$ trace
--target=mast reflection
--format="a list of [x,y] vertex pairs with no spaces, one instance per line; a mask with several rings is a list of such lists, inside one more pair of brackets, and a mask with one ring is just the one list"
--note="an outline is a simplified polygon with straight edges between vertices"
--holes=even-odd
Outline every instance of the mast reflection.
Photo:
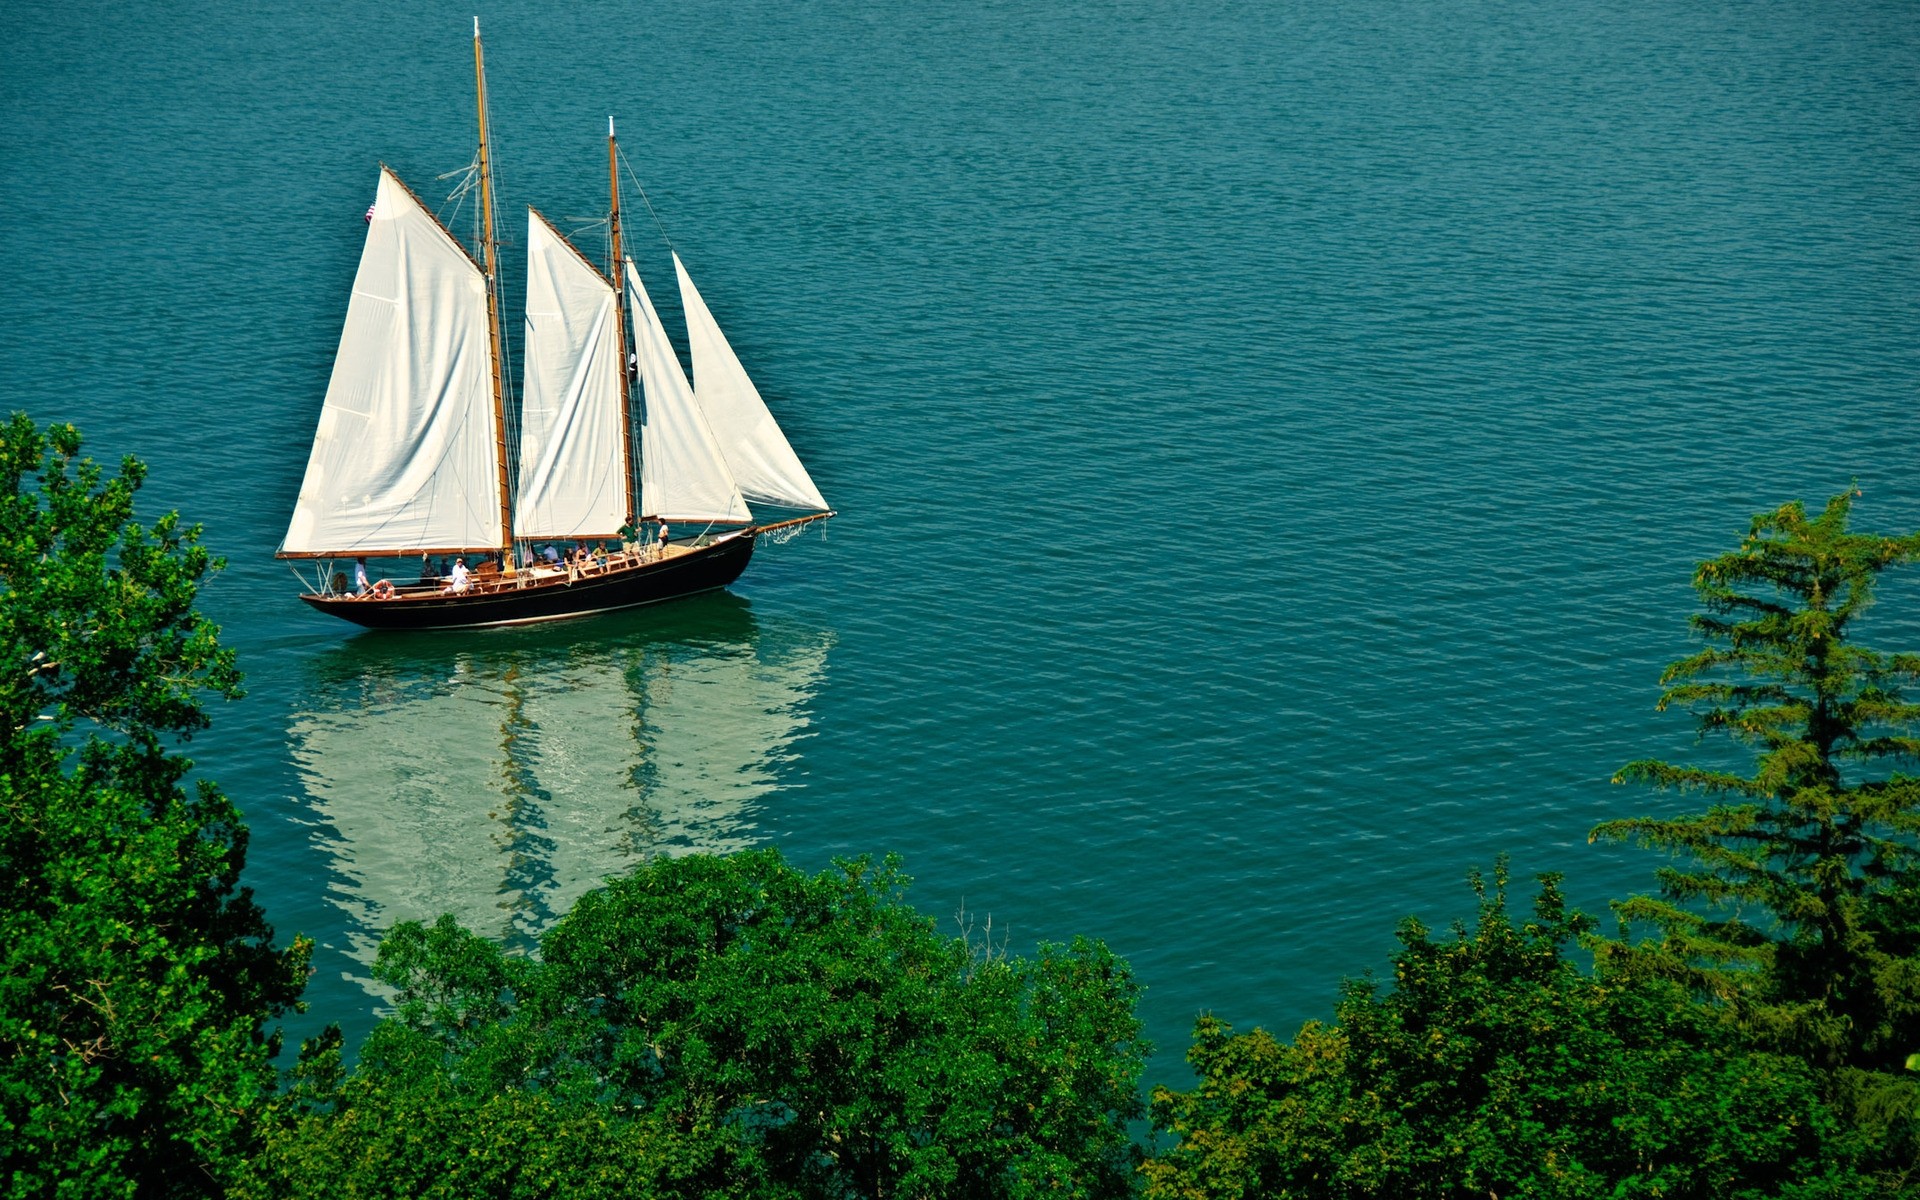
[[306,707],[292,717],[289,742],[321,846],[333,862],[331,897],[348,919],[347,955],[369,964],[380,937],[394,922],[452,913],[469,929],[523,948],[599,881],[656,854],[736,850],[752,844],[759,805],[781,785],[779,768],[805,730],[833,640],[832,633],[792,621],[759,621],[743,599],[722,593],[669,606],[536,630],[503,630],[407,639],[363,636],[322,657]]

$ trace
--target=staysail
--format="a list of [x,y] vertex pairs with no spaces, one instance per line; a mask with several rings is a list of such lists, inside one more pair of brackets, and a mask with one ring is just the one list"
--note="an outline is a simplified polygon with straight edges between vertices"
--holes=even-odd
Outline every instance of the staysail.
[[828,506],[779,427],[701,297],[676,253],[674,259],[689,336],[695,394],[740,493],[749,501],[814,511],[828,510]]
[[492,412],[491,355],[485,276],[469,254],[396,177],[383,167],[340,343],[304,480],[280,555],[296,557],[490,549],[502,545],[499,452]]
[[625,265],[636,357],[645,393],[645,420],[642,435],[641,498],[642,516],[672,520],[747,523],[753,519],[733,479],[631,259]]
[[465,250],[392,172],[383,166],[339,347],[293,519],[279,548],[283,558],[485,548],[501,545],[498,448],[493,427],[492,354],[486,314],[486,278]]
[[529,209],[525,382],[522,404],[518,498],[514,514],[515,536],[525,538],[585,538],[610,536],[628,520],[628,494],[621,413],[622,397],[614,288],[540,214]]

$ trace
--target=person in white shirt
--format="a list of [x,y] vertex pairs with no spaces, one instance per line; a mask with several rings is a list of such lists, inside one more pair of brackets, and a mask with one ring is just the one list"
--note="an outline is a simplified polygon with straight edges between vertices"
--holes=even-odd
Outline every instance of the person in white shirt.
[[469,572],[464,562],[464,558],[456,558],[451,573],[449,585],[443,591],[450,593],[462,592],[468,588],[470,580]]
[[366,566],[366,560],[364,556],[355,558],[354,577],[354,589],[356,593],[363,595],[369,591],[371,586],[369,582]]
[[660,522],[658,534],[658,558],[665,559],[670,538],[670,527],[664,519]]

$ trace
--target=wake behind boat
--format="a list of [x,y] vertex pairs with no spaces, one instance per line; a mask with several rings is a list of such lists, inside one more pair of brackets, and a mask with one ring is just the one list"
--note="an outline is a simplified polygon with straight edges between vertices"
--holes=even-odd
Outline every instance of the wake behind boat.
[[[480,254],[473,254],[384,164],[309,464],[279,558],[354,562],[353,577],[325,565],[302,599],[320,611],[375,628],[449,628],[542,621],[650,603],[729,585],[745,570],[759,535],[833,516],[681,264],[673,255],[692,350],[693,380],[690,384],[634,265],[621,247],[618,149],[609,119],[608,271],[604,273],[535,210],[529,208],[525,362],[521,400],[508,402],[483,56],[476,19],[474,46],[480,141],[474,170],[480,217]],[[415,580],[373,579],[368,558],[421,560]],[[803,514],[758,524],[748,501]],[[629,384],[637,378],[645,401],[637,427]]]

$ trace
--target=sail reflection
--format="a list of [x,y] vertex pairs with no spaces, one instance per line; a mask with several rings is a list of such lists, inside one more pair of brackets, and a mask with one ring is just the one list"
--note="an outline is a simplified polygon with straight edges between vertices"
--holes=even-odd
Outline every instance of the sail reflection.
[[439,635],[423,641],[362,637],[322,658],[307,706],[292,717],[289,742],[322,848],[333,860],[332,898],[350,919],[346,953],[365,964],[392,923],[450,912],[476,932],[524,947],[599,881],[657,854],[737,850],[754,842],[756,815],[805,729],[833,639],[825,629],[757,620],[744,600],[722,593],[670,606],[538,630]]

